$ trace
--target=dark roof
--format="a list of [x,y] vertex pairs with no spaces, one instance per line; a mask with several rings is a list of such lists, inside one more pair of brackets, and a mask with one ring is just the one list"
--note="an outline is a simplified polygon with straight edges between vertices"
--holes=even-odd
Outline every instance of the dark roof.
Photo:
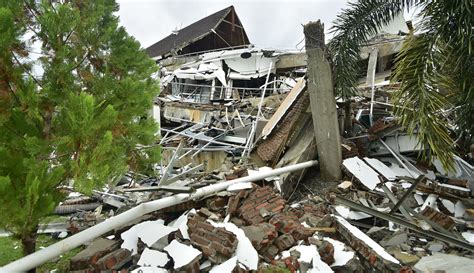
[[163,39],[152,45],[146,49],[146,52],[152,57],[160,56],[172,51],[174,49],[180,49],[186,46],[191,42],[203,37],[210,33],[227,15],[234,7],[230,6],[204,18],[180,30],[179,30],[177,34],[171,34]]

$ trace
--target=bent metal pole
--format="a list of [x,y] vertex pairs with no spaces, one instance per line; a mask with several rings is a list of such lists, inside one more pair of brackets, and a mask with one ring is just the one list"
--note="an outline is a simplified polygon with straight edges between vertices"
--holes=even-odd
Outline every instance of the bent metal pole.
[[0,269],[0,272],[24,272],[34,268],[64,253],[96,238],[101,236],[109,231],[122,226],[139,217],[154,211],[175,205],[190,200],[194,200],[221,191],[226,190],[228,186],[236,183],[257,181],[265,178],[299,170],[316,165],[318,161],[308,161],[305,162],[268,171],[260,171],[254,174],[236,179],[211,185],[198,189],[192,194],[183,193],[171,196],[141,204],[107,220],[45,248],[6,265]]

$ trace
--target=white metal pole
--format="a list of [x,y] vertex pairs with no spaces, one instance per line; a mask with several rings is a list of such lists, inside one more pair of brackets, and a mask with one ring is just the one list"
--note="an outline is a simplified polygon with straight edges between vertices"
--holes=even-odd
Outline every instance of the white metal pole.
[[114,229],[122,226],[137,218],[154,211],[175,205],[186,201],[193,200],[221,191],[226,190],[229,185],[241,182],[251,182],[260,180],[269,177],[310,167],[316,165],[318,161],[309,161],[268,171],[260,171],[252,175],[228,181],[215,184],[198,189],[192,194],[183,193],[144,203],[109,219],[41,250],[24,257],[0,268],[0,272],[24,272],[34,268],[64,253],[96,238]]
[[257,128],[259,118],[261,114],[261,109],[267,87],[273,64],[273,62],[270,62],[265,84],[262,93],[260,101],[258,105],[258,109],[255,121],[253,122],[249,136],[246,145],[242,154],[242,156],[241,163],[243,159],[243,158],[247,153],[248,155],[253,147],[253,141],[256,131],[256,126]]

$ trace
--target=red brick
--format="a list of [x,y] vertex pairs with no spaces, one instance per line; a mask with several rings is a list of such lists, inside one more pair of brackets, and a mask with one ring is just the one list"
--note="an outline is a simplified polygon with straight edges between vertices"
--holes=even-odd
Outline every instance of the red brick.
[[321,257],[321,260],[325,262],[326,264],[330,265],[334,263],[335,262],[334,255],[334,248],[332,244],[330,242],[326,241],[322,241],[322,242],[321,246],[318,249],[318,251]]
[[105,269],[120,269],[124,264],[128,262],[132,259],[130,251],[126,249],[120,248],[106,255],[97,261],[97,262],[95,266],[97,269],[107,270]]

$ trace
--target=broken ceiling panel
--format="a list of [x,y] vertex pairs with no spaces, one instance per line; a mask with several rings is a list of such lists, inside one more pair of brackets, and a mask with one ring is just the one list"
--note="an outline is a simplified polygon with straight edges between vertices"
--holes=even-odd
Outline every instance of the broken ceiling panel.
[[191,246],[186,245],[181,243],[174,239],[169,245],[164,248],[164,249],[172,258],[174,262],[174,269],[178,270],[179,269],[201,258],[201,251]]
[[369,166],[363,161],[357,157],[349,158],[343,161],[343,166],[353,175],[364,185],[371,190],[374,190],[376,186],[380,183],[380,180],[377,173]]

